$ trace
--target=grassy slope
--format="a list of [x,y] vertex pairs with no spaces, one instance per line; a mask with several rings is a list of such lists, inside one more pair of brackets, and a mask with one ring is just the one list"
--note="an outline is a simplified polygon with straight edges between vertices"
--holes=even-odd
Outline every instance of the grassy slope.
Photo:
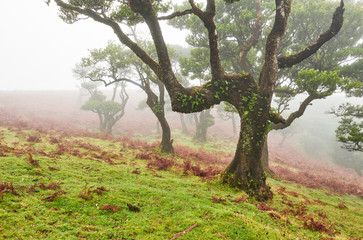
[[[49,133],[44,133],[39,136],[40,142],[34,143],[28,142],[30,132],[0,128],[0,152],[7,156],[0,157],[0,183],[13,183],[15,190],[19,195],[7,192],[0,195],[0,238],[21,239],[75,239],[79,238],[96,239],[170,239],[176,234],[187,229],[195,224],[199,225],[177,239],[357,239],[363,235],[361,228],[363,224],[362,199],[352,196],[327,196],[324,191],[308,189],[300,185],[273,180],[268,180],[275,193],[275,199],[266,205],[276,209],[268,211],[260,210],[255,206],[260,204],[250,199],[239,202],[231,202],[233,200],[246,197],[244,193],[219,184],[218,180],[206,181],[190,174],[185,174],[177,165],[166,171],[159,171],[147,166],[150,160],[143,160],[137,157],[143,150],[127,142],[115,142],[93,138],[77,138],[54,132],[52,136],[61,143],[53,143]],[[309,218],[327,227],[333,224],[334,237],[318,230],[314,231],[304,228],[304,220],[309,225]],[[51,183],[59,183],[62,190],[66,192],[55,198],[53,202],[41,200],[52,195],[60,189],[41,189],[40,182],[46,186]],[[78,196],[85,189],[95,190],[98,186],[110,190],[100,195],[96,193],[88,193],[93,198],[86,200]],[[119,211],[99,210],[103,205],[113,205],[121,207]],[[28,152],[33,153],[33,158],[39,162],[39,167],[29,164]],[[128,209],[127,203],[138,206],[142,211],[134,212]],[[282,213],[283,209],[301,210],[302,214]],[[108,153],[102,157],[99,150],[92,150],[95,145]],[[327,205],[312,202],[318,199]],[[183,159],[173,158],[182,165]],[[336,207],[342,202],[347,208]],[[59,152],[59,144],[65,148]],[[33,192],[28,188],[35,186]]]

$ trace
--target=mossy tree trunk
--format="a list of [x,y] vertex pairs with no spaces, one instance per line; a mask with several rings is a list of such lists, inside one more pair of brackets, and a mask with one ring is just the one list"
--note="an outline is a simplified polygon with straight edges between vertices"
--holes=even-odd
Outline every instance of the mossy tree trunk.
[[238,111],[241,121],[239,139],[237,145],[235,155],[232,161],[225,170],[222,175],[222,181],[232,186],[234,186],[244,190],[250,195],[255,197],[256,199],[264,201],[272,198],[272,193],[269,186],[267,186],[266,181],[267,176],[261,160],[265,143],[266,134],[269,130],[270,125],[268,121],[269,117],[269,108],[266,108],[264,102],[269,100],[264,98],[260,98],[258,94],[252,94],[250,99],[246,100],[246,106],[239,106]]

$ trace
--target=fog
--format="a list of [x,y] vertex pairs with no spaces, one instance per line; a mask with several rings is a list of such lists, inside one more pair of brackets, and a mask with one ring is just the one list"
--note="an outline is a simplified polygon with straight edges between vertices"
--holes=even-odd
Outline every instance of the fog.
[[[79,61],[88,54],[88,49],[101,48],[105,46],[109,40],[117,41],[115,35],[111,29],[104,26],[91,20],[86,20],[80,21],[74,24],[66,24],[58,17],[56,5],[53,1],[49,7],[43,0],[1,0],[0,29],[0,90],[67,90],[76,89],[77,83],[73,76],[72,70]],[[163,27],[168,34],[164,37],[168,43],[184,44],[184,33],[173,29],[164,24]],[[146,38],[148,35],[146,29],[140,29],[142,37]]]

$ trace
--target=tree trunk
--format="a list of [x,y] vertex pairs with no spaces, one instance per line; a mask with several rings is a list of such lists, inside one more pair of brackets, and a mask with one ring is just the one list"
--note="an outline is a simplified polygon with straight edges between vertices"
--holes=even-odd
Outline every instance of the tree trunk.
[[185,121],[184,116],[184,114],[180,113],[179,114],[180,120],[182,128],[182,132],[185,134],[189,133],[188,132]]
[[[235,155],[232,161],[223,172],[221,177],[223,182],[246,191],[250,196],[254,196],[257,200],[264,201],[272,198],[272,193],[269,186],[266,183],[266,173],[264,170],[261,159],[264,147],[265,137],[267,127],[260,124],[264,122],[263,118],[259,121],[254,121],[256,113],[254,111],[247,114],[240,112],[241,122],[240,133]],[[261,112],[257,115],[261,116]]]
[[161,113],[155,114],[159,121],[160,125],[162,129],[162,139],[160,145],[159,145],[162,152],[167,153],[174,153],[174,150],[172,145],[173,143],[173,139],[171,139],[171,132],[170,127],[165,117],[164,111]]
[[165,106],[164,97],[164,86],[160,83],[158,84],[159,88],[159,99],[157,96],[151,89],[149,84],[145,84],[144,91],[146,92],[147,96],[147,100],[146,102],[157,118],[160,124],[162,131],[162,139],[160,145],[159,145],[161,152],[168,153],[174,153],[174,150],[172,145],[173,141],[171,138],[171,132],[170,127],[165,117],[164,104]]
[[231,116],[233,131],[233,138],[235,138],[237,134],[236,122],[235,115],[232,111]]
[[156,128],[157,134],[160,134],[161,132],[159,119],[156,123]]
[[269,168],[269,154],[268,145],[267,136],[264,145],[261,159],[264,171],[265,171],[268,177],[275,178],[277,177],[275,173]]
[[212,123],[211,119],[213,119],[212,115],[210,113],[211,109],[210,109],[202,111],[199,115],[199,122],[198,119],[198,115],[195,115],[195,119],[196,131],[194,139],[201,142],[206,142],[207,140],[207,134],[208,128],[214,124],[215,123]]

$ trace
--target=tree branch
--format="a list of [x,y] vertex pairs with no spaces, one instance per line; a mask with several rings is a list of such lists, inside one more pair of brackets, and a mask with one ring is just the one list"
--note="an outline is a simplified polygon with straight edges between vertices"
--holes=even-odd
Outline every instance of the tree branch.
[[158,75],[160,71],[160,65],[156,62],[141,48],[126,35],[115,21],[110,18],[102,17],[97,13],[89,9],[85,9],[66,3],[61,0],[54,0],[59,7],[69,10],[74,11],[89,17],[98,22],[102,23],[111,27],[121,42],[131,49],[142,61],[146,64]]
[[309,95],[301,104],[298,110],[290,114],[291,115],[287,118],[285,123],[273,124],[271,125],[271,129],[276,130],[278,130],[286,128],[290,126],[293,122],[295,120],[303,115],[306,109],[311,103],[314,100],[323,98],[323,96],[315,95]]
[[267,99],[272,99],[272,95],[275,84],[277,79],[278,65],[277,58],[279,45],[282,38],[286,30],[287,20],[290,13],[292,1],[290,0],[275,0],[276,6],[275,15],[275,19],[273,27],[267,38],[266,44],[266,48],[264,62],[259,78],[259,85],[261,89],[266,94]]
[[204,12],[196,6],[193,0],[188,0],[192,8],[193,13],[200,18],[208,32],[209,45],[210,53],[210,61],[211,67],[212,81],[223,79],[224,74],[224,70],[222,66],[220,56],[218,44],[218,38],[216,30],[216,26],[214,21],[215,11],[215,0],[208,0],[207,3],[206,11]]
[[252,33],[247,42],[242,48],[242,49],[239,54],[239,64],[242,68],[243,70],[243,66],[246,62],[247,58],[247,54],[253,46],[254,47],[257,43],[262,31],[262,23],[263,17],[261,9],[261,4],[260,0],[255,0],[255,3],[257,15],[256,21],[253,27],[252,28]]
[[178,17],[190,14],[192,13],[192,9],[188,9],[183,11],[178,11],[166,16],[158,17],[158,20],[170,20],[176,17]]
[[279,68],[286,68],[291,67],[299,63],[314,54],[317,50],[321,48],[322,45],[338,34],[343,24],[344,16],[343,18],[344,8],[344,4],[343,0],[341,0],[340,6],[336,8],[332,18],[332,22],[328,30],[319,36],[315,43],[307,47],[303,50],[295,54],[287,56],[278,56],[278,64]]

